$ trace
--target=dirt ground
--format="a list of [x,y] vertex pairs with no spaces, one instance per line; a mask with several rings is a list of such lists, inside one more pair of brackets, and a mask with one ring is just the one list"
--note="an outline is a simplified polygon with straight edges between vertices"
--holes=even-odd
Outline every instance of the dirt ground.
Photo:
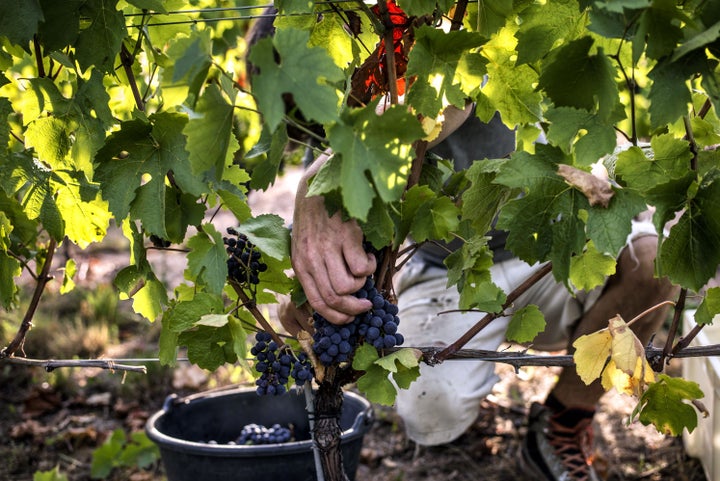
[[[111,373],[88,370],[48,373],[39,369],[2,365],[0,370],[0,481],[31,481],[36,470],[50,470],[57,466],[72,481],[90,480],[91,453],[106,440],[113,430],[121,428],[127,432],[142,430],[148,417],[159,408],[169,393],[187,394],[213,387],[220,383],[237,382],[237,374],[227,371],[215,377],[181,364],[175,371],[149,362],[149,375]],[[401,421],[392,408],[374,405],[375,423],[365,436],[356,481],[445,481],[456,480],[515,481],[528,479],[521,471],[518,460],[519,451],[526,428],[527,410],[532,402],[543,400],[558,373],[556,368],[524,368],[516,373],[511,367],[502,365],[498,368],[501,379],[491,396],[483,401],[477,421],[461,438],[447,445],[435,447],[420,447],[405,439]],[[681,439],[660,435],[653,428],[627,422],[634,405],[632,399],[609,392],[603,399],[601,409],[596,418],[596,441],[599,459],[604,464],[608,481],[643,480],[706,481],[700,461],[686,456]],[[294,187],[299,174],[295,170],[269,193],[254,197],[252,206],[255,214],[274,212],[290,220]],[[106,279],[128,262],[125,256],[111,250],[78,259],[83,282],[90,283]],[[123,345],[108,347],[103,357],[141,357],[157,351],[149,339],[123,336]],[[107,479],[114,481],[162,481],[164,477],[161,463],[155,463],[148,469],[116,468]],[[184,266],[182,260],[165,256],[152,261],[161,279],[181,279]],[[232,220],[215,218],[221,225]]]

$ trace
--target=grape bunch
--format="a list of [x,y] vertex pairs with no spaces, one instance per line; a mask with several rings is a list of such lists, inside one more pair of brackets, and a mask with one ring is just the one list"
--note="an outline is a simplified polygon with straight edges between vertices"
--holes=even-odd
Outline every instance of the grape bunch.
[[267,265],[261,261],[261,253],[252,242],[250,242],[245,234],[239,233],[234,228],[228,228],[227,233],[233,237],[224,237],[223,241],[226,246],[226,251],[230,256],[227,261],[228,275],[229,277],[239,283],[246,283],[256,285],[259,283],[259,273],[267,270]]
[[298,387],[303,386],[307,382],[311,381],[314,377],[314,369],[309,358],[305,352],[300,352],[292,364],[291,375],[295,380]]
[[284,427],[278,424],[274,424],[269,428],[258,424],[252,423],[243,427],[240,436],[236,439],[235,443],[239,445],[258,445],[280,443],[284,443],[290,441],[292,437],[292,432],[288,427]]
[[288,353],[278,351],[278,346],[269,333],[260,330],[255,337],[256,343],[251,349],[251,354],[256,358],[255,369],[261,374],[256,383],[257,387],[256,391],[258,395],[281,395],[285,393],[292,367],[293,357]]
[[370,343],[377,349],[389,348],[403,344],[404,338],[398,331],[399,318],[397,306],[384,298],[374,285],[372,280],[369,276],[365,284],[359,291],[355,293],[355,297],[369,299],[372,303],[372,308],[368,311],[357,316],[351,323],[344,325],[334,325],[317,313],[313,315],[315,331],[313,349],[323,365],[330,365],[347,361],[361,340]]

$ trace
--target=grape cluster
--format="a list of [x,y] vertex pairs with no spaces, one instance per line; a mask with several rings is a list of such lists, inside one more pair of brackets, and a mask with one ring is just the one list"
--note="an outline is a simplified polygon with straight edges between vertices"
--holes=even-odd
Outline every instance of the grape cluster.
[[404,338],[398,331],[399,318],[397,306],[386,299],[382,295],[376,288],[372,279],[368,278],[365,284],[359,291],[355,293],[355,297],[369,299],[372,303],[372,308],[368,311],[357,316],[351,323],[344,325],[334,325],[317,313],[313,315],[315,331],[313,348],[321,363],[329,365],[347,361],[361,340],[370,343],[377,349],[389,348],[403,344]]
[[290,441],[292,437],[292,432],[288,427],[284,427],[278,424],[274,424],[270,428],[254,423],[243,426],[240,436],[236,439],[235,444],[242,445],[256,445],[280,443],[284,443]]
[[250,242],[245,234],[239,233],[234,228],[228,228],[227,233],[233,237],[224,237],[223,241],[226,246],[226,251],[230,256],[227,261],[228,275],[230,278],[240,283],[246,283],[256,285],[259,283],[259,273],[267,270],[267,265],[261,261],[261,253],[252,242]]
[[278,352],[278,346],[269,333],[261,331],[255,335],[256,344],[251,349],[251,354],[256,358],[255,369],[261,374],[256,383],[257,387],[256,391],[258,395],[281,395],[285,393],[292,367],[293,358],[289,353]]
[[291,371],[291,376],[296,380],[296,385],[300,387],[314,378],[314,370],[311,361],[305,352],[300,352],[297,356],[293,363]]

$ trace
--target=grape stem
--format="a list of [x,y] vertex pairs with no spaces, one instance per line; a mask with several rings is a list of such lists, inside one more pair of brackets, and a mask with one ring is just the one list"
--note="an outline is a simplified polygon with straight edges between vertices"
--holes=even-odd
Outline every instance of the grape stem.
[[236,281],[229,279],[228,282],[233,288],[242,302],[245,308],[249,311],[262,327],[267,332],[271,335],[273,339],[278,345],[278,349],[282,349],[285,343],[282,339],[265,318],[258,308],[255,302],[246,294],[242,288]]

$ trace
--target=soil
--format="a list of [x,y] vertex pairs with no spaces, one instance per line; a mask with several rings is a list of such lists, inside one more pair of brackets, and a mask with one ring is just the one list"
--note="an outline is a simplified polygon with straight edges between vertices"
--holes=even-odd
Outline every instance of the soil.
[[[81,370],[47,373],[37,368],[0,365],[0,475],[0,481],[32,481],[34,472],[57,467],[71,481],[90,480],[92,453],[118,428],[130,433],[142,430],[148,417],[161,406],[169,393],[184,395],[224,384],[236,383],[238,374],[230,369],[211,376],[182,362],[174,371],[150,362],[148,376]],[[401,420],[391,407],[374,405],[375,422],[364,438],[360,464],[356,476],[356,481],[443,481],[456,480],[515,481],[529,479],[522,471],[519,461],[520,448],[526,431],[527,412],[531,403],[543,400],[557,376],[557,368],[527,367],[515,372],[510,366],[498,365],[500,381],[491,395],[483,401],[478,419],[462,437],[444,446],[419,447],[405,437]],[[687,456],[681,439],[661,435],[654,428],[628,422],[634,403],[633,399],[612,392],[605,395],[595,421],[598,466],[603,466],[607,479],[614,481],[639,480],[706,481],[700,461]],[[116,248],[85,254],[74,253],[85,283],[106,282],[128,259]],[[294,188],[299,172],[292,171],[268,193],[253,198],[253,213],[275,212],[290,220]],[[144,336],[124,333],[122,345],[108,346],[102,357],[115,358],[141,357],[157,351],[155,345]],[[145,469],[134,466],[117,466],[106,479],[117,481],[159,481],[164,479],[161,462],[155,462]],[[183,262],[159,257],[154,265],[162,279],[182,279]],[[229,225],[233,220],[218,218],[219,223]],[[677,372],[679,366],[670,365]]]

